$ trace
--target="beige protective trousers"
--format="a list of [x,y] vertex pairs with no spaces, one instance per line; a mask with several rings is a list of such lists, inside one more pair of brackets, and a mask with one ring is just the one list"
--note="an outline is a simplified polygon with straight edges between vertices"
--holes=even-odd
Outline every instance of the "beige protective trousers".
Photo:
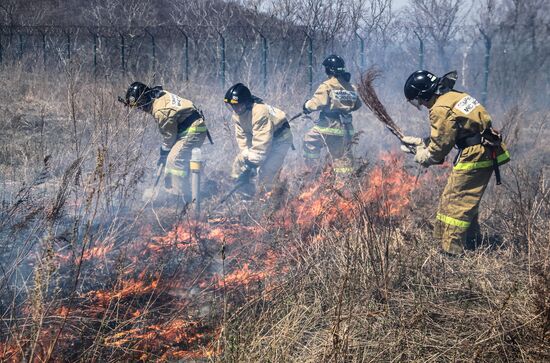
[[[464,150],[458,162],[455,164],[442,194],[436,218],[434,233],[434,238],[441,242],[443,250],[452,254],[459,254],[463,252],[465,247],[470,249],[475,247],[477,243],[481,241],[481,236],[478,217],[479,204],[493,173],[493,160],[479,160],[480,151],[485,149],[480,144]],[[510,161],[510,155],[503,144],[499,150],[500,154],[496,157],[496,161],[500,166]]]
[[198,119],[188,128],[178,134],[178,139],[171,149],[167,158],[167,162],[165,168],[165,188],[171,194],[183,196],[186,201],[190,201],[191,196],[189,162],[190,161],[192,149],[196,147],[201,147],[206,137],[207,127],[202,119]]
[[[291,130],[289,128],[284,131],[278,137],[274,138],[271,146],[266,158],[259,167],[258,174],[258,186],[262,192],[268,192],[272,190],[275,185],[279,173],[282,168],[285,157],[293,143]],[[244,165],[244,161],[241,157],[237,157],[234,161],[232,169],[232,175],[235,177],[239,175],[241,170]]]
[[478,211],[480,202],[493,173],[492,167],[487,168],[468,170],[459,170],[453,169],[449,177],[445,188],[442,194],[436,218],[436,222],[434,232],[434,238],[441,242],[443,250],[452,254],[458,254],[462,253],[465,247],[472,248],[481,238],[481,234],[478,219]]
[[309,169],[316,169],[320,167],[320,158],[321,150],[325,147],[328,149],[329,157],[332,168],[335,173],[341,175],[350,175],[353,171],[353,159],[350,141],[354,132],[352,128],[347,131],[349,135],[345,136],[346,130],[342,128],[332,128],[315,126],[305,134],[303,141],[303,154],[305,162]]

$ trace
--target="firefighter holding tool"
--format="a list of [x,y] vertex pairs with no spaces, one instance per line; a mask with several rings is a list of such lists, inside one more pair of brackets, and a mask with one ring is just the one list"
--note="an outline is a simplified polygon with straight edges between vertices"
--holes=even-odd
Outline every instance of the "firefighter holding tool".
[[252,197],[256,191],[255,185],[252,180],[257,175],[258,185],[262,192],[270,192],[275,184],[287,153],[292,146],[292,133],[285,113],[279,109],[269,105],[259,98],[252,95],[251,91],[243,83],[237,83],[228,89],[224,98],[224,104],[231,110],[235,128],[236,140],[240,151],[233,162],[232,175],[241,194],[246,197]]
[[124,99],[120,101],[125,103],[129,107],[136,108],[152,115],[157,123],[162,139],[157,166],[164,167],[164,184],[166,192],[170,195],[180,198],[185,202],[191,202],[190,177],[189,163],[192,149],[201,147],[206,137],[210,138],[209,133],[201,112],[196,108],[192,101],[183,98],[164,90],[159,86],[151,88],[140,82],[134,82],[128,88]]
[[[456,255],[462,254],[465,248],[472,249],[481,239],[478,215],[479,203],[494,172],[496,179],[496,184],[500,184],[500,165],[507,163],[511,159],[499,132],[492,127],[491,117],[484,107],[472,96],[453,89],[458,73],[452,72],[437,78],[433,73],[423,70],[412,73],[405,82],[404,91],[406,99],[417,108],[423,106],[429,109],[430,137],[426,139],[408,136],[404,137],[402,141],[409,146],[414,146],[416,153],[413,160],[425,167],[436,164],[441,164],[455,146],[458,150],[452,170],[442,194],[436,216],[434,236],[441,244],[444,251],[449,254]],[[410,148],[402,146],[403,151],[410,152]]]

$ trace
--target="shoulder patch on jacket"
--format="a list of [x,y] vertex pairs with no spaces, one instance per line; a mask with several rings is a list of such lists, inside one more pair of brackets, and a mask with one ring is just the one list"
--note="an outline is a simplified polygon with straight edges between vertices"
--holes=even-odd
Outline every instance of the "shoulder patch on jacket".
[[460,111],[465,114],[468,114],[480,104],[476,99],[470,96],[465,96],[456,104],[454,108]]
[[267,108],[268,111],[271,116],[274,117],[276,116],[276,111],[274,107],[268,105]]
[[170,94],[171,98],[171,106],[180,107],[182,99],[176,95],[174,94]]

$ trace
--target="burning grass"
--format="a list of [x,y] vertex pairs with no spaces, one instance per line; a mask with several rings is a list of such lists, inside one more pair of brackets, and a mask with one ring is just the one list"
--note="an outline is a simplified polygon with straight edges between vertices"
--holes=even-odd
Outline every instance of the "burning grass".
[[[245,204],[231,201],[215,218],[194,222],[182,210],[152,208],[135,202],[149,156],[142,150],[156,150],[151,127],[138,117],[130,116],[113,106],[116,90],[83,89],[78,92],[101,95],[88,99],[69,94],[68,104],[77,99],[76,109],[40,131],[14,136],[3,154],[11,157],[0,166],[10,177],[2,182],[15,191],[0,190],[4,200],[0,208],[0,361],[62,361],[89,362],[144,361],[312,362],[329,361],[546,361],[550,327],[549,276],[549,210],[547,174],[506,166],[502,189],[490,192],[481,210],[487,242],[477,251],[455,260],[439,255],[430,234],[432,216],[446,171],[438,168],[422,175],[401,156],[389,153],[371,158],[372,164],[349,180],[339,180],[329,173],[299,189],[292,181],[268,200]],[[216,109],[220,99],[210,93],[202,96],[206,110]],[[222,135],[212,152],[227,153],[230,135]],[[66,107],[54,103],[66,96],[50,95],[51,110]],[[214,165],[216,178],[225,176],[223,166]],[[223,115],[214,114],[209,120],[223,120]],[[228,129],[219,123],[213,129]]]
[[[248,214],[261,218],[225,218],[203,222],[175,220],[172,228],[161,234],[150,225],[136,224],[134,235],[91,239],[80,252],[57,240],[49,253],[50,270],[44,270],[44,259],[27,261],[42,277],[40,294],[6,306],[11,315],[2,316],[6,330],[0,347],[3,360],[138,361],[200,360],[243,361],[321,361],[456,360],[489,361],[520,358],[536,361],[549,358],[544,348],[548,340],[548,260],[541,257],[548,252],[548,244],[533,243],[530,257],[507,248],[491,252],[489,247],[457,260],[438,255],[437,249],[423,233],[426,218],[406,218],[411,211],[427,207],[414,195],[422,195],[432,187],[424,182],[438,178],[424,176],[419,179],[407,171],[401,156],[385,153],[378,162],[353,180],[341,181],[326,173],[274,212],[264,213],[261,205],[250,204]],[[529,271],[537,263],[539,277]]]

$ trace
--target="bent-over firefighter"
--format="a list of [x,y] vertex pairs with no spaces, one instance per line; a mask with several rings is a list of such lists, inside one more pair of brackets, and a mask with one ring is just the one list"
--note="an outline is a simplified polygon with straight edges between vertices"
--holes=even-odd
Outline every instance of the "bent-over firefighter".
[[160,86],[150,87],[140,82],[134,82],[128,87],[124,101],[127,106],[136,108],[152,115],[158,125],[162,140],[159,150],[159,158],[156,165],[164,168],[164,181],[165,191],[170,195],[182,198],[184,202],[190,202],[191,197],[189,164],[192,148],[201,147],[205,139],[209,135],[208,130],[201,112],[195,106],[193,102],[162,89]]
[[261,99],[253,95],[247,86],[241,83],[237,83],[228,89],[224,98],[224,103],[232,112],[232,118],[234,122],[236,139],[240,151],[233,163],[232,176],[239,187],[239,192],[246,197],[254,196],[256,190],[252,180],[257,174],[258,185],[262,192],[269,192],[274,186],[286,155],[293,143],[291,130],[285,113],[281,110],[267,104]]
[[[478,211],[481,199],[494,172],[496,179],[496,183],[500,185],[500,173],[499,166],[508,162],[510,157],[499,132],[493,128],[491,116],[479,102],[467,93],[457,91],[453,88],[457,77],[456,72],[451,72],[439,78],[429,71],[421,70],[411,74],[405,82],[404,93],[407,100],[417,108],[423,106],[429,109],[430,135],[427,139],[405,136],[402,141],[416,149],[414,160],[425,167],[436,164],[441,164],[455,146],[458,150],[449,178],[442,194],[436,215],[434,238],[440,242],[444,252],[455,255],[462,254],[465,248],[471,249],[482,239],[478,219]],[[410,152],[410,148],[402,146],[403,151]]]

